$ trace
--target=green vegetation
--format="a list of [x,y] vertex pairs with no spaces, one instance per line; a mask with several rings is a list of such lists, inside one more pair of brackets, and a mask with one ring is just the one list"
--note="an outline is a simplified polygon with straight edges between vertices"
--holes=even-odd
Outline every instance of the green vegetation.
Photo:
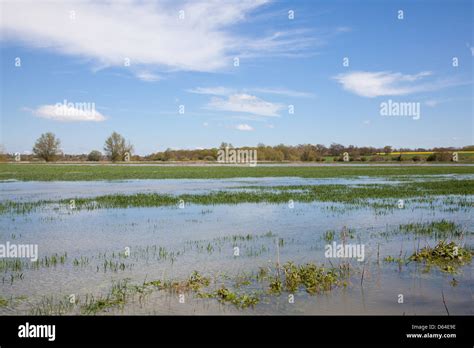
[[0,307],[6,307],[8,305],[9,301],[6,299],[0,296]]
[[346,286],[347,284],[345,280],[347,273],[341,269],[332,268],[330,269],[310,263],[298,266],[291,262],[288,262],[282,266],[283,273],[282,280],[278,274],[269,284],[269,293],[279,293],[283,290],[292,293],[298,291],[301,287],[305,289],[307,293],[312,295],[320,292],[329,291],[335,287],[340,286]]
[[410,258],[411,261],[422,262],[427,266],[427,271],[432,266],[438,267],[442,272],[451,273],[456,273],[459,267],[466,265],[471,263],[473,252],[462,247],[453,242],[448,243],[445,241],[441,241],[434,247],[428,246],[414,253]]
[[217,290],[214,295],[220,302],[225,303],[230,303],[239,308],[243,308],[252,307],[256,305],[260,301],[257,296],[253,295],[244,294],[240,295],[230,290],[223,286],[223,287]]
[[88,154],[87,160],[89,161],[93,161],[97,162],[101,160],[102,158],[102,153],[100,151],[94,150]]
[[329,243],[333,241],[335,236],[335,231],[333,230],[329,230],[325,232],[323,236],[324,240],[328,243]]
[[404,263],[405,261],[404,259],[400,258],[396,258],[392,256],[386,256],[383,260],[384,262],[391,263]]
[[201,275],[198,271],[194,271],[188,279],[183,281],[163,281],[157,280],[144,283],[144,286],[152,286],[161,290],[167,290],[180,293],[190,291],[198,291],[203,287],[207,287],[210,283],[210,279]]
[[367,166],[340,166],[318,167],[290,166],[259,166],[255,167],[239,166],[164,166],[142,165],[71,165],[49,164],[10,164],[2,163],[0,167],[0,180],[13,179],[27,181],[40,181],[115,180],[138,179],[208,179],[250,177],[292,177],[315,178],[373,176],[429,175],[452,174],[474,174],[474,167],[464,166],[432,166],[428,167],[416,166],[379,166],[375,165]]

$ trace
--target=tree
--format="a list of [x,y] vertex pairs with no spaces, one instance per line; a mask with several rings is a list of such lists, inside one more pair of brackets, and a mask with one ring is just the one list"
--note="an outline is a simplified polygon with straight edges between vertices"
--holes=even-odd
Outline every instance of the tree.
[[102,153],[100,151],[94,150],[88,154],[88,161],[100,161],[100,160],[102,157]]
[[220,149],[231,148],[233,148],[233,145],[230,143],[222,142],[220,146]]
[[5,149],[3,145],[1,143],[0,145],[0,161],[2,162],[7,161],[8,157],[6,153],[5,154]]
[[334,156],[338,156],[342,154],[344,152],[345,148],[343,145],[335,143],[332,143],[329,148],[329,151],[330,155]]
[[387,155],[391,154],[392,150],[392,147],[390,146],[385,146],[383,149],[384,154]]
[[125,138],[121,135],[115,132],[114,132],[105,140],[104,150],[109,158],[113,161],[124,161],[127,152],[130,156],[133,150],[133,146],[128,142],[126,142]]
[[43,133],[37,140],[33,148],[33,153],[37,156],[43,159],[48,162],[53,161],[56,157],[56,156],[60,154],[60,140],[56,138],[54,134],[50,132],[46,133]]

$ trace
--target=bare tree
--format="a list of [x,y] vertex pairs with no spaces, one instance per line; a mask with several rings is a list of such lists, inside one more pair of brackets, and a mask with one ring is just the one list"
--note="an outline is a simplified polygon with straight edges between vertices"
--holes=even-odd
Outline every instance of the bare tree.
[[43,133],[37,140],[33,148],[33,153],[37,156],[43,159],[48,162],[52,161],[61,153],[60,148],[60,141],[53,133],[49,132],[47,133]]
[[128,142],[126,142],[125,138],[121,135],[115,132],[114,132],[105,140],[104,150],[109,158],[113,161],[123,161],[127,154],[127,152],[130,156],[133,150],[133,146]]

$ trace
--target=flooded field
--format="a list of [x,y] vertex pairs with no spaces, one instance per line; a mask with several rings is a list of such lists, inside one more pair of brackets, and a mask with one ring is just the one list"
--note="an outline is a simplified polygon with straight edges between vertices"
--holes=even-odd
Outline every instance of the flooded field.
[[[321,178],[282,177],[199,179],[159,179],[96,181],[24,181],[6,180],[0,183],[0,244],[38,245],[37,260],[10,257],[0,259],[0,314],[275,314],[474,314],[472,251],[474,247],[473,193],[464,189],[472,185],[474,174],[442,174],[388,177],[368,176]],[[346,253],[336,253],[340,246]]]

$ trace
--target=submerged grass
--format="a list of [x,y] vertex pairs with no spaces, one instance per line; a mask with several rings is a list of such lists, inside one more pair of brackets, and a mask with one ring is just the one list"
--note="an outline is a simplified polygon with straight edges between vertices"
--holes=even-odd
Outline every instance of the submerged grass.
[[[152,193],[141,193],[130,195],[108,195],[91,198],[75,198],[76,210],[91,210],[105,208],[154,207],[161,206],[176,206],[183,204],[215,205],[222,204],[257,203],[286,203],[290,201],[309,202],[316,201],[371,205],[377,199],[394,200],[389,202],[384,202],[384,206],[397,207],[397,200],[410,198],[425,199],[436,196],[456,195],[461,196],[474,195],[474,180],[450,180],[444,181],[413,183],[406,183],[395,185],[386,184],[353,186],[341,185],[293,186],[283,186],[270,188],[260,188],[256,191],[219,191],[206,194],[185,194],[176,196]],[[20,214],[29,212],[36,208],[47,205],[58,205],[68,209],[71,198],[58,201],[20,202],[8,201],[0,203],[0,213],[13,213]],[[298,187],[302,190],[298,192],[288,191],[292,188]],[[466,204],[472,207],[474,203],[469,199]]]
[[101,296],[96,298],[93,296],[86,296],[85,304],[81,305],[81,312],[84,314],[95,314],[103,311],[113,307],[123,307],[125,304],[130,292],[129,289],[129,279],[125,279],[112,284],[111,292],[105,296]]
[[[139,296],[140,301],[146,296],[155,291],[166,291],[173,294],[193,293],[197,299],[214,299],[223,304],[230,304],[240,309],[252,308],[261,302],[264,297],[280,295],[284,291],[294,293],[304,289],[308,294],[313,295],[331,290],[338,286],[347,286],[348,270],[342,267],[336,268],[327,268],[311,263],[300,265],[289,262],[280,267],[261,267],[259,272],[246,274],[244,282],[238,281],[235,286],[238,290],[233,289],[220,281],[216,278],[211,284],[211,278],[203,275],[195,270],[186,280],[157,280],[147,281],[140,284],[131,284],[128,278],[113,282],[110,290],[104,295],[98,296],[87,294],[80,301],[79,297],[72,304],[67,297],[57,300],[52,297],[43,297],[30,313],[37,315],[60,315],[74,312],[86,315],[94,315],[117,309],[121,309]],[[256,283],[264,286],[264,290],[255,290]],[[6,305],[8,301],[4,303],[3,298],[0,297],[0,306]],[[271,274],[278,274],[275,278]],[[227,278],[223,276],[222,281]]]
[[441,238],[454,237],[459,237],[465,233],[461,225],[455,223],[455,222],[442,219],[442,220],[423,223],[412,223],[399,225],[399,231],[403,233],[408,233],[418,235],[424,235],[431,236],[437,239]]

